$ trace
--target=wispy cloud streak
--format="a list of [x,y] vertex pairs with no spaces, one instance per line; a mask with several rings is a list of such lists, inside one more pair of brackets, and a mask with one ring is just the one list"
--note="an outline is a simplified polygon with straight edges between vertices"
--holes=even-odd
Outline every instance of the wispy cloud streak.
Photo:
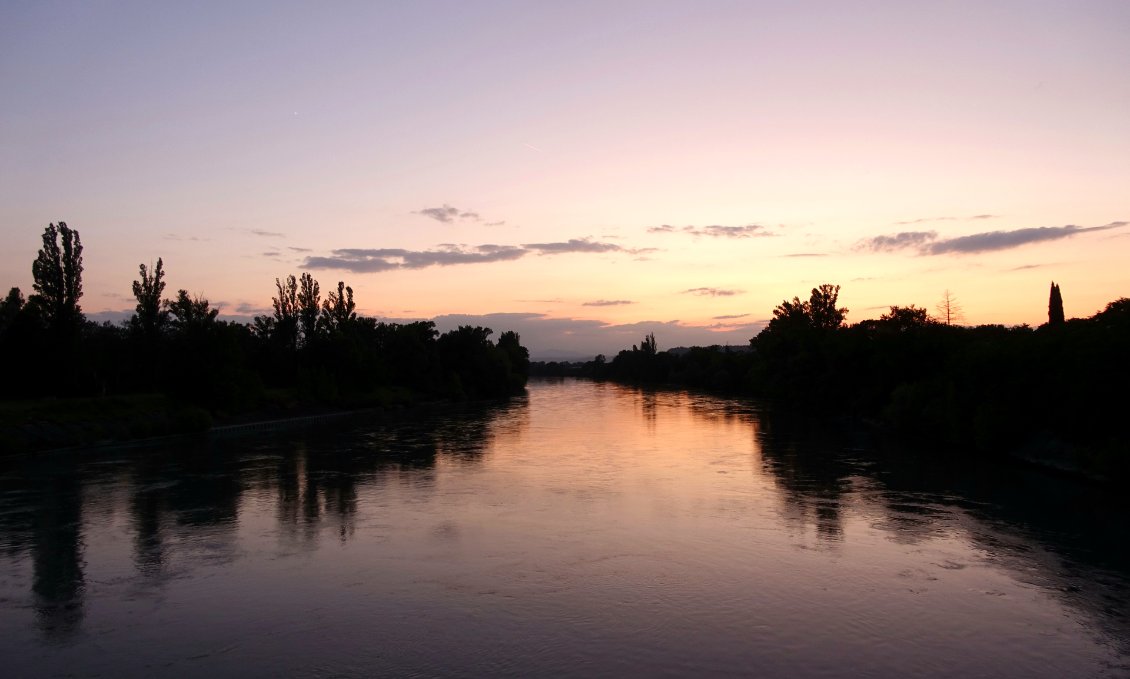
[[916,249],[920,255],[970,254],[1010,249],[1029,244],[1063,239],[1090,232],[1110,230],[1127,226],[1130,222],[1116,221],[1101,226],[1087,227],[1068,225],[1057,227],[1037,227],[986,232],[951,238],[939,239],[936,231],[912,231],[874,237],[861,242],[858,249],[876,251],[893,251],[905,249]]
[[561,242],[537,243],[524,244],[523,247],[530,251],[543,255],[550,255],[570,253],[609,253],[620,252],[637,255],[655,252],[657,248],[626,248],[613,243],[594,241],[588,238],[572,239]]
[[337,249],[328,257],[312,256],[305,259],[304,266],[313,269],[342,269],[360,273],[370,273],[401,269],[419,269],[435,266],[487,263],[518,259],[527,253],[521,247],[487,244],[471,248],[457,247],[447,247],[433,250],[415,251],[400,249]]
[[974,216],[964,217],[947,216],[928,218],[919,218],[911,220],[901,221],[895,222],[894,225],[899,226],[903,226],[942,221],[975,221],[993,219],[999,218],[999,215],[987,214],[972,215]]
[[584,238],[558,242],[511,245],[486,244],[475,246],[444,244],[428,250],[413,250],[394,248],[344,248],[332,250],[329,256],[307,256],[304,261],[304,266],[311,269],[341,269],[359,273],[373,273],[401,269],[420,269],[435,266],[445,266],[499,262],[516,260],[531,254],[544,255],[556,255],[573,253],[590,254],[616,253],[639,254],[654,251],[654,248],[634,249]]
[[692,235],[719,238],[737,238],[766,237],[775,235],[767,230],[764,226],[755,224],[736,226],[712,225],[699,227],[691,226],[677,227],[667,224],[646,229],[650,233],[684,233]]
[[744,290],[730,289],[725,289],[710,287],[699,287],[682,291],[682,294],[691,294],[701,296],[711,296],[716,297],[721,296],[725,297],[743,294]]

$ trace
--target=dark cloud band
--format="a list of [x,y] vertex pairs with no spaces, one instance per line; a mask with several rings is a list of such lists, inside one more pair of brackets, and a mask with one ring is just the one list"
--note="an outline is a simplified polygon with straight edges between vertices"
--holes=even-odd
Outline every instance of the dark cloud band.
[[341,269],[359,273],[371,273],[402,269],[420,269],[435,266],[448,266],[466,264],[477,264],[517,260],[529,254],[550,255],[573,253],[616,253],[639,254],[655,250],[624,248],[616,244],[593,241],[586,238],[559,242],[526,244],[521,246],[488,244],[471,247],[456,245],[443,245],[434,249],[420,251],[392,248],[375,249],[347,248],[333,250],[330,256],[309,256],[304,261],[304,266],[311,269]]
[[1074,225],[1055,227],[1037,227],[1003,231],[993,231],[939,240],[936,231],[912,231],[874,237],[861,242],[858,248],[877,252],[916,249],[921,255],[969,254],[1010,249],[1033,243],[1063,239],[1084,233],[1125,227],[1129,222],[1118,221],[1094,227],[1081,227]]

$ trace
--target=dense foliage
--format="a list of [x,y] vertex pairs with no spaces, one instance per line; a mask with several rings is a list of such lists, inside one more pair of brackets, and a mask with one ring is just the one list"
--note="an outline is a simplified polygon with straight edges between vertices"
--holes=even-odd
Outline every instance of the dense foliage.
[[782,301],[765,329],[750,341],[749,347],[713,347],[655,351],[654,337],[608,361],[602,356],[585,364],[536,364],[533,374],[570,374],[642,383],[665,384],[730,391],[767,398],[792,410],[820,416],[851,415],[927,443],[957,450],[1012,454],[1109,477],[1130,472],[1130,442],[1123,420],[1130,404],[1125,385],[1130,384],[1130,299],[1121,298],[1090,318],[1061,321],[1062,301],[1055,286],[1048,324],[1036,328],[989,325],[970,327],[946,324],[914,306],[892,308],[878,319],[846,324],[846,309],[837,308],[838,287],[825,285],[813,290],[809,300]]
[[495,344],[491,329],[466,326],[440,336],[432,322],[396,324],[358,315],[352,289],[342,282],[322,301],[318,282],[306,273],[277,280],[272,315],[256,317],[251,325],[221,320],[208,300],[180,289],[172,298],[164,298],[164,264],[160,258],[154,267],[142,264],[132,288],[137,312],[123,325],[86,321],[77,302],[81,296],[82,248],[78,232],[61,223],[47,227],[33,270],[36,294],[26,301],[20,289],[13,287],[0,304],[0,352],[9,360],[0,389],[0,399],[12,400],[45,397],[102,397],[126,394],[164,394],[220,414],[258,409],[270,394],[286,393],[301,404],[358,405],[382,400],[392,390],[426,396],[461,399],[504,396],[524,387],[529,361],[517,334],[504,331]]

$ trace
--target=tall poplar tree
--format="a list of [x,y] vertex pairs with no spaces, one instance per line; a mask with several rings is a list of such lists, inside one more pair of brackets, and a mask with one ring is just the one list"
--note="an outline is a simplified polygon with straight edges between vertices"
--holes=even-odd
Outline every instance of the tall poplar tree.
[[292,275],[288,275],[285,283],[276,277],[276,286],[279,296],[271,298],[274,312],[274,330],[276,339],[283,345],[293,350],[297,348],[299,327],[299,319],[298,286],[297,279]]
[[297,303],[297,312],[303,343],[308,344],[314,341],[317,332],[320,309],[320,285],[309,273],[302,273],[299,280],[299,287],[296,299]]
[[46,228],[42,236],[43,246],[39,251],[32,267],[34,295],[31,300],[39,309],[49,328],[58,331],[76,330],[82,319],[81,308],[78,301],[82,295],[83,249],[78,231],[68,227],[65,222],[60,221],[57,225],[53,223]]
[[163,280],[164,275],[162,258],[158,258],[156,265],[150,271],[144,263],[139,265],[140,279],[132,283],[132,291],[137,301],[134,315],[130,320],[132,327],[149,341],[160,334],[167,323],[169,314],[163,307],[162,297],[166,284]]

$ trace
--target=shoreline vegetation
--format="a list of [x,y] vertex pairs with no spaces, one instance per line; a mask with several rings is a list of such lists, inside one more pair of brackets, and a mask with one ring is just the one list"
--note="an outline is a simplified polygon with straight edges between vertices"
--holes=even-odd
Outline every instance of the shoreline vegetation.
[[490,328],[464,326],[440,335],[432,322],[386,323],[357,314],[352,289],[342,282],[322,300],[319,283],[308,273],[276,280],[271,313],[244,324],[220,320],[207,299],[179,290],[175,298],[164,298],[163,261],[141,266],[133,287],[137,313],[120,325],[88,322],[81,312],[82,245],[78,232],[61,223],[47,227],[33,270],[35,293],[26,300],[16,287],[0,303],[0,352],[10,360],[0,387],[0,454],[43,450],[206,431],[213,427],[359,410],[392,411],[428,403],[494,399],[522,392],[529,376],[576,376],[641,385],[693,388],[760,399],[803,420],[851,419],[938,455],[1012,457],[1045,467],[1109,482],[1130,473],[1130,440],[1122,423],[1130,404],[1130,298],[1117,299],[1089,318],[1065,319],[1060,287],[1052,283],[1048,322],[1040,327],[959,326],[960,308],[948,292],[934,317],[921,308],[893,306],[878,319],[847,324],[847,309],[837,307],[839,286],[821,285],[805,300],[796,297],[778,304],[768,325],[747,346],[678,348],[660,351],[654,333],[609,360],[603,355],[584,363],[532,363],[516,332],[503,332],[495,343]]
[[9,358],[0,387],[0,453],[14,453],[204,431],[213,426],[351,410],[404,408],[434,401],[456,402],[491,399],[522,392],[528,377],[529,355],[516,332],[505,331],[494,342],[492,329],[465,325],[441,335],[430,320],[397,325],[357,314],[352,289],[342,281],[323,300],[318,282],[308,273],[276,280],[271,314],[256,317],[251,324],[223,321],[207,299],[181,289],[174,298],[164,298],[164,261],[139,266],[139,277],[131,287],[137,302],[135,315],[120,325],[89,322],[81,312],[83,249],[78,232],[62,222],[47,227],[33,268],[34,292],[27,300],[16,287],[0,302],[0,354]]
[[813,289],[808,300],[785,300],[774,309],[771,321],[747,346],[677,348],[659,352],[654,334],[609,360],[603,354],[588,362],[534,362],[529,373],[535,376],[574,376],[639,385],[664,385],[758,398],[810,421],[847,418],[934,455],[1012,458],[1048,469],[1105,482],[1121,481],[1130,471],[1130,440],[1124,420],[1130,407],[1130,299],[1119,298],[1091,317],[1066,320],[1060,288],[1053,282],[1049,299],[1049,322],[1038,327],[989,325],[970,327],[953,324],[956,305],[948,294],[936,318],[920,308],[894,306],[877,320],[846,323],[847,309],[837,307],[839,287],[826,284]]

